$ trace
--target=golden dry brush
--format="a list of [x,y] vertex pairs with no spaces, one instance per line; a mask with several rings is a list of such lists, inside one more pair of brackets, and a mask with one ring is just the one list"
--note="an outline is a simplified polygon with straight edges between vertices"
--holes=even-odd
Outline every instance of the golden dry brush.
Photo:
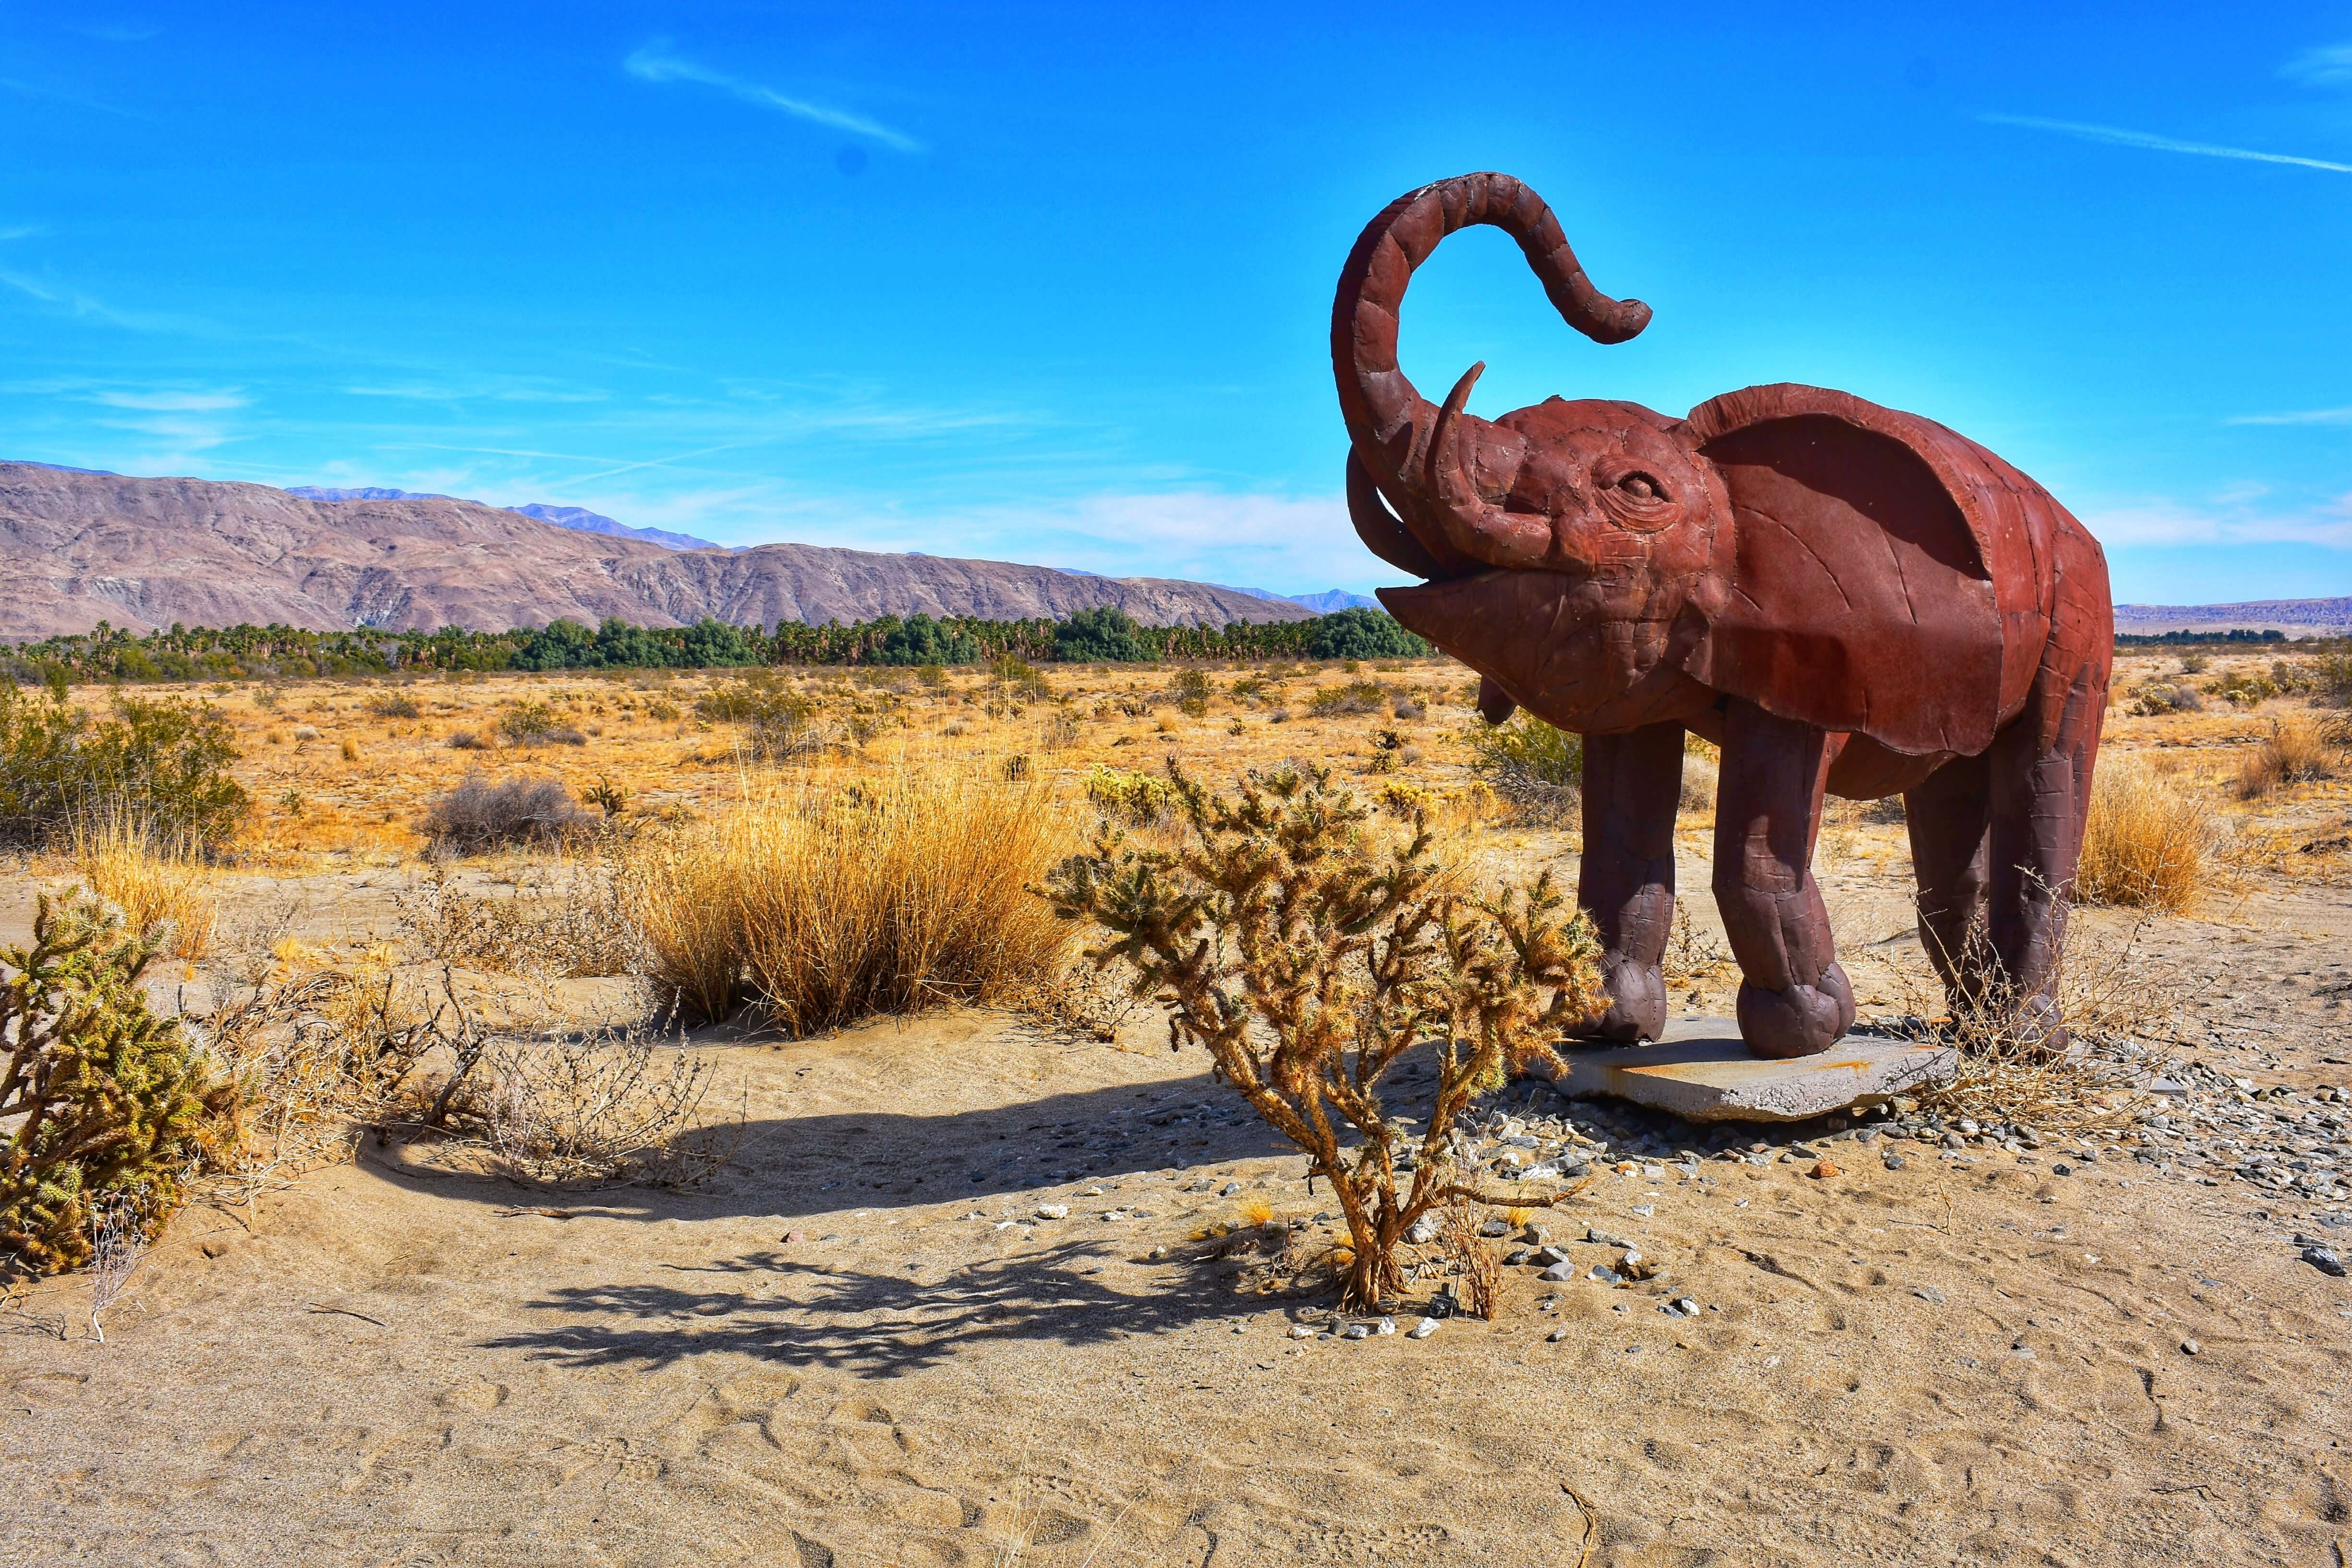
[[[1345,1213],[1352,1247],[1342,1306],[1369,1310],[1402,1290],[1398,1246],[1423,1214],[1448,1203],[1538,1206],[1570,1195],[1487,1193],[1454,1152],[1453,1125],[1476,1094],[1500,1087],[1512,1068],[1556,1061],[1551,1042],[1598,1005],[1597,941],[1545,876],[1523,887],[1480,890],[1438,857],[1425,812],[1394,826],[1318,767],[1251,771],[1226,795],[1205,790],[1171,760],[1168,767],[1179,818],[1171,843],[1139,843],[1106,822],[1090,850],[1055,866],[1045,887],[1059,916],[1092,922],[1104,935],[1087,957],[1130,972],[1135,995],[1154,998],[1169,1015],[1171,1048],[1196,1045],[1266,1122],[1307,1152]],[[1383,1077],[1418,1047],[1430,1051],[1438,1077],[1434,1103],[1417,1143],[1382,1104]]]

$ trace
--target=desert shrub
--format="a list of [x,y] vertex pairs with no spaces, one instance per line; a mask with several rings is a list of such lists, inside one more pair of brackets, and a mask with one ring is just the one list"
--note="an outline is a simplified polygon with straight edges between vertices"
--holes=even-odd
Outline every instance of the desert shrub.
[[490,742],[474,731],[459,731],[451,732],[446,742],[446,748],[465,751],[492,749]]
[[599,1184],[635,1180],[684,1186],[713,1173],[732,1152],[733,1142],[723,1135],[691,1137],[714,1070],[711,1064],[674,1047],[656,1051],[656,1041],[643,1030],[634,1028],[546,1040],[506,1039],[493,1043],[484,1062],[488,1080],[469,1108],[484,1125],[490,1146],[518,1173],[538,1182]]
[[2240,709],[2251,709],[2270,699],[2280,695],[2280,687],[2265,676],[2231,671],[2206,685],[2205,691]]
[[1155,773],[1116,769],[1097,763],[1090,769],[1085,784],[1087,795],[1105,815],[1133,825],[1145,825],[1163,819],[1172,804],[1172,795],[1168,783]]
[[37,697],[0,678],[0,841],[52,843],[79,821],[115,816],[139,821],[159,833],[187,838],[208,851],[231,837],[249,799],[226,771],[236,756],[231,725],[210,703],[117,697],[110,717],[94,723],[55,686]]
[[2141,688],[2136,694],[2130,712],[2145,716],[2155,716],[2176,712],[2197,711],[2203,708],[2202,699],[2193,688],[2182,683],[2153,682]]
[[563,727],[562,720],[553,706],[542,699],[524,699],[510,704],[499,719],[499,731],[511,743],[524,745],[540,743]]
[[619,895],[618,843],[611,855],[536,873],[510,895],[484,897],[458,888],[446,862],[436,857],[418,885],[394,897],[401,931],[422,955],[441,963],[485,972],[562,979],[631,973],[639,952]]
[[364,705],[365,710],[373,716],[382,719],[415,720],[422,716],[422,709],[413,697],[399,691],[378,691],[370,696]]
[[1045,675],[1032,665],[1014,656],[1008,654],[998,658],[991,667],[991,679],[1012,696],[1030,700],[1042,700],[1051,695],[1051,688]]
[[804,780],[749,800],[705,832],[647,843],[631,856],[622,896],[646,946],[650,984],[694,1016],[723,1019],[747,1002],[759,1004],[784,1031],[804,1035],[879,1013],[910,1013],[949,1000],[989,1002],[1057,969],[1068,933],[1027,891],[1070,847],[1068,822],[1042,783],[992,780],[974,769],[903,766],[841,786]]
[[2085,903],[2151,908],[2176,913],[2190,908],[2211,879],[2213,845],[2209,809],[2168,781],[2137,766],[2111,760],[2097,770],[2077,873],[2075,898]]
[[575,803],[560,779],[517,775],[495,784],[479,772],[467,773],[457,786],[431,799],[417,828],[436,850],[471,853],[508,844],[555,845],[587,830],[594,820]]
[[[1592,1008],[1600,993],[1591,929],[1541,877],[1525,889],[1477,893],[1436,859],[1426,817],[1384,831],[1370,809],[1318,769],[1249,773],[1231,795],[1209,793],[1170,763],[1185,836],[1178,848],[1137,847],[1107,824],[1090,850],[1058,864],[1045,882],[1056,913],[1107,933],[1087,954],[1097,966],[1123,965],[1138,995],[1154,995],[1169,1014],[1171,1041],[1205,1047],[1220,1078],[1308,1155],[1345,1214],[1352,1244],[1342,1304],[1368,1310],[1402,1289],[1395,1250],[1408,1229],[1433,1207],[1458,1202],[1527,1205],[1528,1197],[1489,1194],[1473,1186],[1453,1142],[1454,1121],[1476,1092],[1500,1088],[1510,1067],[1555,1058],[1549,1041]],[[1404,1054],[1424,1046],[1435,1058],[1437,1091],[1402,1194],[1397,1167],[1410,1134],[1388,1119],[1380,1096],[1381,1078]],[[1360,1142],[1343,1150],[1342,1125]]]
[[1378,711],[1387,704],[1387,691],[1375,681],[1359,680],[1339,686],[1318,689],[1310,699],[1308,705],[1310,712],[1318,717],[1346,716]]
[[648,719],[657,722],[675,722],[683,716],[678,705],[666,699],[656,698],[646,701],[644,711]]
[[228,1082],[171,1021],[152,1013],[138,983],[157,950],[127,929],[121,916],[79,892],[59,902],[39,896],[30,943],[0,951],[0,1122],[10,1129],[0,1147],[0,1269],[37,1275],[77,1267],[89,1257],[91,1223],[101,1208],[133,1214],[142,1235],[160,1226],[179,1201],[181,1173],[197,1159],[205,1121],[233,1095]]
[[1320,660],[1359,660],[1424,657],[1432,651],[1429,643],[1407,630],[1383,611],[1355,605],[1318,618],[1309,632],[1306,650],[1309,658]]
[[2187,675],[2201,674],[2210,665],[2210,656],[2200,652],[2183,653],[2179,660],[2180,672]]
[[2339,648],[2312,658],[2303,662],[2299,674],[2302,688],[2336,703],[2352,705],[2352,650]]
[[1496,796],[1523,816],[1547,820],[1563,816],[1575,806],[1582,773],[1582,736],[1557,729],[1520,710],[1501,725],[1475,722],[1466,732],[1473,771],[1493,789]]
[[787,711],[805,716],[813,706],[809,699],[796,689],[786,678],[773,670],[751,670],[740,678],[718,682],[696,700],[693,709],[698,717],[714,721],[744,722]]
[[[2053,999],[2070,1037],[2068,1050],[2053,1050],[2044,1017],[2015,1007],[2013,997],[1995,989],[1979,996],[1952,997],[1925,963],[1897,962],[1894,981],[1903,1028],[1914,1037],[1941,1037],[1960,1048],[1956,1078],[1922,1094],[1922,1110],[1954,1121],[1966,1116],[1985,1124],[2072,1136],[2134,1121],[2148,1100],[2144,1087],[2200,1015],[2194,1004],[2211,981],[2147,950],[2147,915],[2126,931],[2095,931],[2081,920],[2067,922]],[[1957,967],[1976,973],[1999,973],[1987,929],[1980,923],[1970,929]]]
[[1175,699],[1181,711],[1191,717],[1197,718],[1205,716],[1212,689],[1206,672],[1196,668],[1188,668],[1180,670],[1171,680],[1169,694]]
[[1076,612],[1055,626],[1053,636],[1055,659],[1067,663],[1144,662],[1153,658],[1151,651],[1137,636],[1137,623],[1124,612],[1111,605]]
[[111,816],[77,826],[72,847],[77,871],[86,888],[122,910],[131,931],[163,955],[189,961],[203,958],[212,939],[217,911],[212,891],[213,869],[193,839],[162,835],[124,816]]
[[1040,728],[1039,743],[1044,749],[1051,751],[1064,750],[1076,743],[1079,736],[1079,726],[1076,716],[1066,707],[1057,707],[1045,717]]
[[2285,784],[2321,781],[2334,776],[2342,761],[2320,726],[2302,718],[2273,722],[2271,733],[2242,757],[2237,782],[2238,794],[2244,799],[2257,799]]

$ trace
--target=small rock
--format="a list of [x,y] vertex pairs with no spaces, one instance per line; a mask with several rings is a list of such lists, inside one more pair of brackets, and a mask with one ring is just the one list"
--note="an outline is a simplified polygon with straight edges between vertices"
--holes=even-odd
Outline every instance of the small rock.
[[1406,1233],[1405,1239],[1408,1243],[1417,1246],[1429,1246],[1436,1240],[1438,1233],[1435,1222],[1426,1216],[1414,1222]]
[[1318,1331],[1310,1325],[1301,1323],[1293,1325],[1290,1331],[1290,1337],[1296,1340],[1305,1340],[1316,1337]]
[[1408,1337],[1417,1340],[1425,1339],[1435,1332],[1439,1326],[1439,1320],[1433,1317],[1422,1317],[1408,1332]]
[[1089,1196],[1097,1196],[1104,1195],[1105,1189],[1098,1185],[1091,1185],[1083,1191],[1081,1195]]
[[1832,1162],[1823,1159],[1816,1162],[1809,1173],[1811,1178],[1818,1180],[1834,1177],[1840,1173],[1839,1168]]
[[1890,1151],[1883,1156],[1883,1166],[1889,1171],[1899,1171],[1906,1168],[1906,1161],[1903,1155]]
[[1509,1235],[1511,1228],[1507,1223],[1499,1219],[1490,1219],[1480,1226],[1478,1234],[1485,1238],[1499,1238]]
[[1687,1297],[1678,1297],[1667,1303],[1668,1309],[1677,1315],[1687,1318],[1698,1316],[1701,1309],[1695,1300]]
[[2185,1339],[2180,1342],[2179,1349],[2184,1355],[2195,1356],[2200,1353],[2201,1347],[2197,1340],[2193,1339]]
[[1946,1303],[1946,1297],[1938,1289],[1930,1285],[1915,1288],[1912,1293],[1915,1297],[1931,1303],[1940,1305]]
[[2301,1254],[2302,1260],[2331,1277],[2343,1278],[2347,1274],[2347,1267],[2332,1248],[2323,1246],[2311,1246],[2305,1248]]
[[1371,1337],[1373,1331],[1370,1326],[1364,1323],[1359,1322],[1350,1324],[1344,1331],[1344,1337],[1350,1341],[1359,1341]]
[[1236,1195],[1244,1190],[1239,1182],[1229,1182],[1219,1193],[1219,1196],[1229,1197]]
[[1615,1270],[1604,1265],[1593,1265],[1590,1271],[1589,1278],[1597,1282],[1606,1285],[1615,1285],[1623,1282],[1622,1277]]
[[2052,1168],[2052,1173],[2054,1176],[2064,1177],[2073,1175],[2073,1167],[2063,1162],[2054,1163]]
[[1395,1317],[1384,1314],[1373,1326],[1373,1333],[1381,1336],[1393,1336],[1397,1331]]
[[1542,1270],[1538,1276],[1539,1279],[1548,1282],[1562,1282],[1574,1279],[1576,1272],[1573,1264],[1566,1261],[1552,1264]]
[[1631,1243],[1622,1238],[1592,1227],[1588,1227],[1585,1240],[1589,1243],[1621,1247],[1631,1247]]
[[1563,1323],[1553,1330],[1547,1337],[1548,1342],[1559,1342],[1564,1341],[1570,1336],[1570,1327]]
[[1538,1249],[1533,1256],[1536,1262],[1546,1265],[1557,1264],[1568,1261],[1570,1255],[1561,1247],[1555,1246],[1546,1246]]
[[1548,1240],[1549,1232],[1545,1226],[1531,1221],[1522,1227],[1521,1239],[1531,1246],[1539,1246]]
[[1630,1205],[1629,1212],[1635,1215],[1643,1217],[1651,1217],[1654,1215],[1655,1208],[1654,1205]]
[[786,1233],[782,1239],[787,1244],[797,1244],[804,1242],[806,1238],[806,1234],[804,1230],[796,1228]]
[[1065,1204],[1042,1205],[1034,1211],[1039,1219],[1058,1220],[1066,1218],[1070,1211],[1068,1205]]

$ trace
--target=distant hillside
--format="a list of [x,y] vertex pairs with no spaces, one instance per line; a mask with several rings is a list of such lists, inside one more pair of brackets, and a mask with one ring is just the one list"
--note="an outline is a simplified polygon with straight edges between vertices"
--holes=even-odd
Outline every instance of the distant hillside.
[[1104,578],[1029,565],[779,544],[740,550],[671,550],[634,539],[572,531],[501,509],[446,498],[315,500],[268,487],[181,479],[138,479],[0,461],[0,637],[26,639],[89,630],[101,619],[125,628],[280,623],[313,629],[541,626],[561,616],[593,624],[608,616],[651,626],[686,625],[708,616],[734,625],[843,622],[918,613],[1005,619],[1061,616],[1108,605],[1150,626],[1307,619],[1308,609],[1203,584],[1153,578]]
[[637,540],[674,550],[726,549],[716,542],[673,531],[624,524],[611,518],[577,507],[561,507],[537,503],[526,503],[508,510],[571,530]]
[[[674,550],[722,549],[717,542],[664,530],[634,527],[582,508],[556,506],[533,502],[504,509],[570,530],[638,540]],[[310,500],[330,502],[398,500],[449,500],[465,499],[432,492],[412,492],[382,487],[338,488],[301,486],[289,488],[285,493]]]
[[2352,634],[2352,597],[2274,600],[2210,605],[2116,605],[2116,626],[2118,633],[2154,635],[2173,631],[2279,630],[2290,637],[2344,637]]
[[1336,589],[1310,595],[1283,595],[1265,590],[1244,587],[1232,590],[1260,599],[1297,605],[1319,615],[1329,614],[1344,608],[1358,607],[1381,608],[1378,600],[1370,596]]

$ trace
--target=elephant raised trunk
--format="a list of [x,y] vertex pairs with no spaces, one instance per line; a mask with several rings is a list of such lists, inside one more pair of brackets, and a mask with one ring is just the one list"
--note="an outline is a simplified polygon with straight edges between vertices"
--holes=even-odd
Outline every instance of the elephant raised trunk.
[[1537,519],[1507,524],[1490,503],[1507,491],[1525,443],[1519,437],[1462,411],[1475,370],[1456,388],[1445,423],[1452,450],[1439,466],[1433,447],[1444,412],[1423,398],[1401,369],[1397,355],[1399,314],[1410,276],[1446,235],[1478,223],[1497,226],[1515,237],[1553,303],[1570,325],[1600,343],[1621,342],[1639,333],[1651,319],[1646,304],[1603,296],[1590,283],[1549,205],[1519,181],[1500,174],[1472,174],[1426,185],[1392,203],[1363,230],[1342,272],[1333,309],[1332,353],[1351,451],[1349,498],[1359,531],[1382,558],[1423,576],[1454,576],[1497,564],[1525,565]]

